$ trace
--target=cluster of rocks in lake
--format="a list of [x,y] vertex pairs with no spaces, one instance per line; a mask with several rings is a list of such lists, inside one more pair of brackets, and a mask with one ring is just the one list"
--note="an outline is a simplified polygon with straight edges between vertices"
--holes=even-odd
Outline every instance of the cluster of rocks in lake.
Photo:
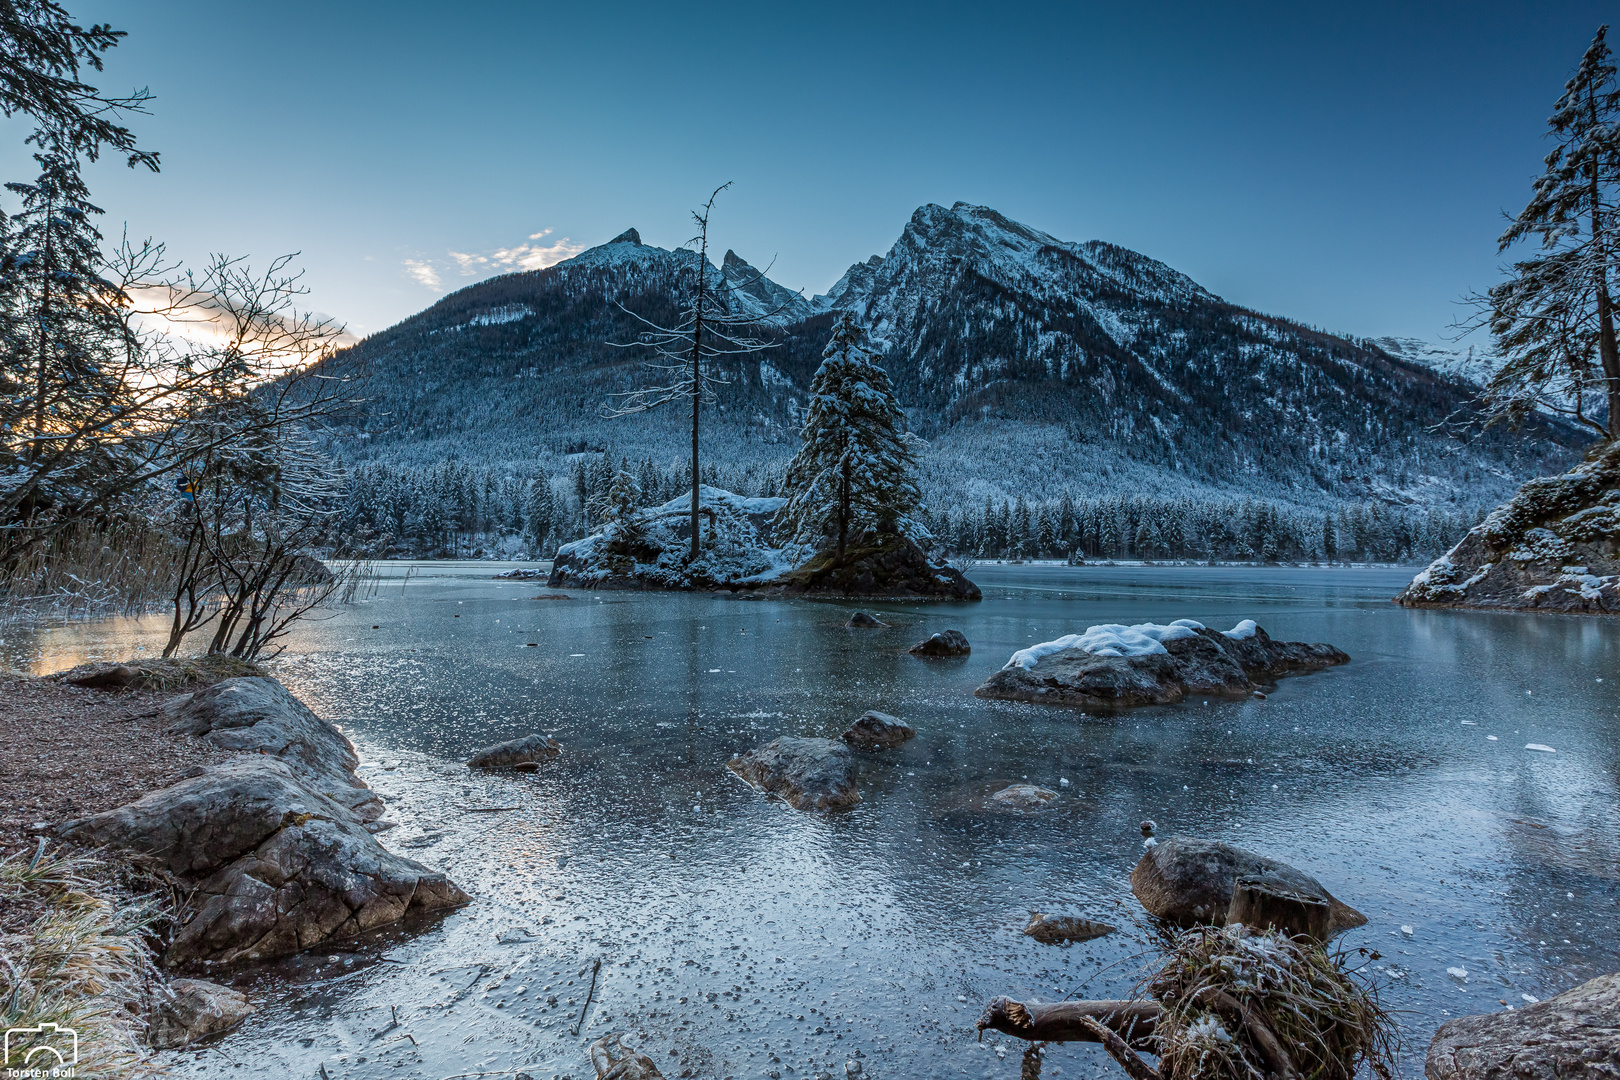
[[1413,607],[1466,607],[1584,613],[1620,613],[1620,439],[1594,447],[1585,461],[1562,475],[1534,479],[1524,484],[1514,498],[1491,513],[1449,552],[1434,561],[1395,598],[1397,603]]
[[225,963],[266,960],[394,923],[410,914],[444,910],[465,903],[469,897],[443,874],[385,850],[372,833],[382,828],[383,801],[357,776],[358,759],[349,740],[270,677],[231,678],[167,703],[173,729],[241,754],[110,811],[58,825],[56,835],[77,844],[129,851],[170,873],[190,891],[190,904],[163,958],[170,967],[197,961]]
[[1020,651],[973,692],[980,698],[1059,704],[1101,710],[1176,703],[1191,695],[1214,697],[1248,697],[1284,676],[1302,674],[1348,662],[1349,656],[1332,645],[1276,641],[1249,619],[1229,631],[1217,632],[1185,618],[1170,624],[1104,625]]

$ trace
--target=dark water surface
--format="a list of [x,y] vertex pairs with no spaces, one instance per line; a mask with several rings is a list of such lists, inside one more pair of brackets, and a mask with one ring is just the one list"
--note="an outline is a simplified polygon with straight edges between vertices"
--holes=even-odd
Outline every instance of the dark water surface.
[[[583,1048],[603,1032],[622,1029],[672,1077],[841,1077],[852,1060],[870,1077],[1018,1077],[1020,1046],[1000,1036],[976,1043],[971,1025],[987,997],[1127,996],[1141,975],[1149,939],[1127,881],[1142,848],[1137,825],[1236,842],[1309,870],[1371,921],[1337,940],[1385,954],[1366,969],[1401,1016],[1414,1077],[1432,1032],[1446,1017],[1524,1005],[1620,965],[1620,621],[1568,617],[1401,610],[1387,602],[1409,570],[979,567],[980,605],[875,605],[891,630],[845,630],[853,604],[572,591],[568,600],[532,600],[543,586],[490,581],[491,565],[427,564],[386,582],[372,600],[299,629],[274,667],[281,680],[356,741],[368,781],[391,802],[385,845],[449,873],[476,901],[413,938],[323,949],[242,981],[262,1009],[216,1047],[180,1056],[175,1075],[298,1077],[592,1076]],[[1189,703],[1103,719],[1060,708],[978,701],[969,692],[1017,649],[1097,624],[1185,618],[1223,628],[1251,616],[1276,637],[1334,642],[1355,658],[1348,666],[1282,683],[1266,701]],[[904,748],[861,759],[861,806],[826,820],[800,814],[755,794],[723,768],[728,756],[782,734],[834,736],[868,707],[899,714],[920,731]],[[0,657],[47,671],[155,641],[156,625],[121,621],[7,636]],[[473,777],[458,763],[480,746],[538,730],[556,734],[565,754],[534,776]],[[1119,925],[1117,934],[1067,949],[1040,945],[1019,933],[1031,910],[1080,914]],[[1024,816],[984,813],[984,794],[1025,779],[1061,792],[1055,810]],[[1098,1048],[1051,1047],[1044,1076],[1115,1075]],[[968,659],[920,661],[905,647],[945,627],[964,630],[975,649]],[[592,1004],[574,1035],[597,963]]]

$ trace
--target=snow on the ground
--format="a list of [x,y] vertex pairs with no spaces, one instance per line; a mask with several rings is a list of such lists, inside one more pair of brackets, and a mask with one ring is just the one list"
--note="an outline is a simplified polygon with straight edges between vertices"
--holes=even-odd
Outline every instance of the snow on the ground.
[[1229,631],[1222,631],[1223,636],[1236,640],[1246,640],[1254,637],[1258,628],[1256,622],[1250,618],[1241,621]]

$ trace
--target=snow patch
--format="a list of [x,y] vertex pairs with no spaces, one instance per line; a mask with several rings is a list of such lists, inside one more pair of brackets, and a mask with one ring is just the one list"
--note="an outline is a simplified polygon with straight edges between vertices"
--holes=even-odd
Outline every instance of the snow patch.
[[1235,640],[1245,640],[1254,638],[1258,628],[1256,622],[1250,618],[1241,621],[1229,631],[1223,631],[1222,635]]
[[1147,655],[1167,652],[1162,642],[1195,637],[1204,624],[1188,619],[1181,619],[1166,625],[1147,623],[1133,625],[1109,624],[1091,626],[1083,634],[1073,634],[1048,642],[1044,642],[1016,652],[1005,666],[1032,669],[1046,656],[1069,649],[1078,648],[1093,655],[1117,657]]

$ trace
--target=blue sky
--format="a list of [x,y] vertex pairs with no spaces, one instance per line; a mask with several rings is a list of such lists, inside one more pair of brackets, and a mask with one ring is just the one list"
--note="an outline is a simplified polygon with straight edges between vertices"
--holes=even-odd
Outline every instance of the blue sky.
[[[790,287],[823,292],[854,261],[888,249],[917,205],[968,200],[1069,240],[1106,239],[1165,261],[1231,301],[1341,332],[1439,337],[1459,314],[1458,297],[1496,281],[1501,212],[1522,206],[1544,150],[1544,118],[1598,25],[1616,9],[1603,3],[1195,4],[537,4],[66,2],[80,20],[107,20],[130,32],[101,77],[104,88],[151,87],[154,115],[136,122],[144,143],[163,153],[163,172],[148,176],[105,161],[91,171],[109,231],[154,235],[191,261],[220,250],[256,259],[299,250],[314,304],[363,334],[382,329],[452,290],[504,268],[540,264],[636,225],[646,242],[672,247],[690,236],[688,213],[719,182],[735,181],[715,212],[716,256],[730,246]],[[29,175],[22,120],[8,121],[7,178]]]

